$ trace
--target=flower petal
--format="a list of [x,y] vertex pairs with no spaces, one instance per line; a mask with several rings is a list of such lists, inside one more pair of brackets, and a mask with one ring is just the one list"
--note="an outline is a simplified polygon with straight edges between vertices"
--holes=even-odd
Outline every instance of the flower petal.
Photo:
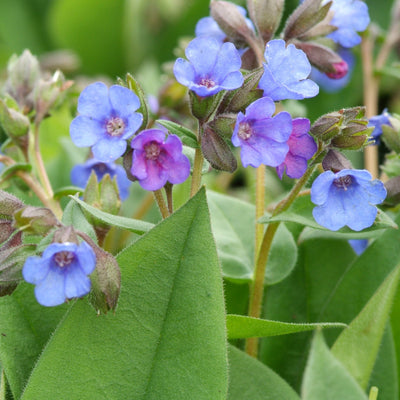
[[94,252],[92,248],[85,242],[81,242],[77,248],[75,252],[77,258],[79,263],[79,265],[83,272],[87,275],[91,274],[94,270],[96,265],[96,257]]
[[90,279],[86,276],[85,272],[79,267],[79,263],[74,265],[71,265],[69,269],[65,275],[65,297],[68,298],[81,297],[89,293],[91,287],[91,283]]
[[130,170],[131,174],[137,178],[138,180],[142,180],[147,178],[148,174],[147,172],[147,168],[146,159],[144,151],[139,150],[135,150],[133,153],[132,160],[132,165]]
[[119,85],[112,85],[109,90],[109,97],[111,105],[116,116],[123,118],[127,118],[137,110],[140,106],[140,101],[137,95],[129,89]]
[[44,279],[49,271],[49,261],[36,256],[31,256],[26,259],[24,266],[22,270],[23,277],[26,282],[33,284],[37,284]]
[[178,58],[175,63],[174,66],[173,70],[176,80],[183,85],[188,87],[191,83],[195,81],[196,76],[196,72],[194,68],[191,63],[186,60],[182,58]]
[[218,53],[220,51],[221,45],[215,38],[207,36],[202,36],[196,38],[190,42],[185,51],[186,57],[190,61],[194,68],[196,73],[196,77],[204,77],[208,76],[213,69],[217,59]]
[[128,139],[136,133],[136,132],[140,127],[143,121],[143,115],[139,113],[134,113],[130,115],[124,120],[126,125],[125,126],[123,133],[120,137],[120,139]]
[[147,177],[141,181],[139,178],[139,183],[143,189],[153,191],[161,189],[167,181],[168,177],[168,173],[155,161],[151,160],[147,160]]
[[114,161],[121,156],[125,152],[127,144],[125,140],[118,138],[112,139],[114,138],[105,138],[96,143],[92,148],[93,155],[100,161],[106,162],[110,162]]
[[99,120],[103,120],[111,115],[111,105],[109,99],[107,86],[101,82],[96,82],[86,87],[81,93],[78,100],[78,112],[83,115],[89,117]]
[[319,205],[323,205],[327,200],[329,194],[329,190],[335,178],[335,174],[331,171],[326,171],[319,175],[314,181],[311,188],[311,200],[314,204]]
[[270,117],[274,114],[275,110],[275,103],[271,98],[267,97],[263,97],[251,103],[246,109],[246,119],[265,119],[266,117]]
[[43,280],[35,287],[35,295],[37,300],[41,305],[48,306],[55,306],[64,303],[66,298],[65,294],[64,283],[64,273],[54,268],[50,268],[49,272]]
[[100,140],[106,136],[106,130],[103,123],[97,120],[93,119],[89,117],[80,115],[73,119],[70,125],[70,135],[73,142],[76,146],[81,147],[85,147],[94,145],[98,140]]

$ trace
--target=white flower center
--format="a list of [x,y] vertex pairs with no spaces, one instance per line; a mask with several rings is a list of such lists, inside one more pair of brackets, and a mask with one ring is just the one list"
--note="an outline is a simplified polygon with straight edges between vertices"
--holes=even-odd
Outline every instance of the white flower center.
[[74,253],[73,252],[65,251],[60,251],[54,255],[54,260],[59,267],[62,268],[67,266],[71,264],[75,257]]
[[199,85],[206,86],[204,87],[211,88],[216,86],[216,83],[211,79],[207,77],[200,79]]
[[345,190],[347,190],[350,185],[352,185],[353,181],[353,180],[352,176],[348,175],[341,177],[334,180],[333,183],[336,187]]
[[122,135],[125,128],[125,125],[122,119],[118,117],[111,117],[106,124],[106,129],[108,134],[112,136],[120,136]]
[[144,146],[145,154],[147,159],[150,160],[156,160],[158,157],[160,153],[160,148],[159,144],[153,141],[148,144]]
[[253,134],[253,131],[249,123],[245,122],[239,124],[238,134],[239,138],[245,141],[249,139]]

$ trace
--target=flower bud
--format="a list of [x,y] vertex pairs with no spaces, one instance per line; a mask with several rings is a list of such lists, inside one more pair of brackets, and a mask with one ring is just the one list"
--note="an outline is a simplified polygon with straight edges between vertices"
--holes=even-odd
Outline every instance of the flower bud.
[[273,36],[280,23],[283,11],[284,4],[284,0],[248,0],[247,3],[249,13],[256,26],[258,31],[266,44]]
[[23,229],[24,232],[44,236],[52,229],[56,226],[60,225],[60,223],[50,209],[42,207],[26,206],[16,211],[13,215],[14,219],[14,226],[17,228]]
[[326,74],[329,78],[334,79],[340,79],[344,77],[348,73],[349,67],[345,60],[340,61],[342,62],[334,63],[333,66],[334,70],[335,68],[335,72],[331,73],[330,72],[326,72]]
[[6,104],[3,100],[0,100],[0,123],[4,131],[9,137],[18,141],[18,138],[27,135],[29,131],[30,125],[29,119],[25,115],[18,111],[12,108],[8,108]]
[[212,17],[218,24],[222,30],[226,33],[228,37],[236,41],[247,42],[248,38],[254,39],[255,37],[254,33],[249,27],[246,22],[245,17],[241,14],[236,5],[230,2],[220,0],[222,1],[212,1],[210,5],[210,12]]
[[225,92],[221,91],[216,94],[212,96],[204,97],[200,97],[190,90],[189,92],[190,102],[190,108],[193,116],[198,119],[202,123],[204,123],[211,119],[212,115],[216,112],[223,99]]
[[342,135],[336,137],[332,139],[331,146],[336,148],[350,150],[359,150],[366,146],[368,143],[368,135],[352,136],[348,136]]
[[73,82],[71,81],[65,81],[64,76],[61,71],[56,71],[51,78],[45,80],[43,79],[39,80],[36,86],[34,93],[34,100],[36,112],[36,121],[39,121],[45,117],[52,108],[62,101],[64,92],[72,86]]
[[329,141],[333,137],[339,134],[341,125],[343,120],[343,116],[337,112],[331,112],[333,113],[326,114],[320,117],[311,127],[310,132],[314,137],[319,138],[324,141]]
[[338,68],[336,65],[340,66],[342,62],[346,65],[347,69],[343,76],[347,73],[348,69],[347,65],[338,54],[333,51],[327,47],[315,42],[305,42],[297,41],[294,42],[295,46],[305,52],[311,64],[321,71],[325,73],[331,77],[328,73],[334,74],[338,74]]
[[350,161],[340,152],[336,150],[331,150],[328,151],[328,152],[325,156],[322,162],[322,166],[325,171],[331,170],[332,172],[336,173],[344,169],[353,169],[353,167]]
[[382,133],[382,139],[385,144],[389,149],[394,151],[398,154],[400,154],[400,120],[393,117],[389,117],[390,125],[383,124],[381,125]]
[[57,229],[54,233],[52,241],[54,243],[72,243],[79,244],[79,240],[78,239],[77,234],[73,226],[61,226],[61,227]]
[[204,132],[201,139],[201,146],[204,156],[210,163],[212,167],[216,169],[230,172],[234,172],[237,167],[237,162],[232,152],[226,142],[215,132],[208,126],[204,127]]
[[25,50],[21,56],[13,55],[10,60],[7,67],[8,75],[8,79],[5,86],[5,90],[15,99],[16,99],[24,114],[29,113],[32,109],[33,105],[32,92],[40,76],[40,69],[38,59],[31,54],[29,50]]
[[5,219],[12,220],[13,215],[15,211],[23,207],[24,207],[24,203],[16,197],[9,193],[2,190],[0,190],[0,218]]
[[314,27],[326,17],[333,1],[331,1],[321,6],[321,0],[304,0],[294,11],[289,17],[284,31],[284,39],[285,41],[302,36]]

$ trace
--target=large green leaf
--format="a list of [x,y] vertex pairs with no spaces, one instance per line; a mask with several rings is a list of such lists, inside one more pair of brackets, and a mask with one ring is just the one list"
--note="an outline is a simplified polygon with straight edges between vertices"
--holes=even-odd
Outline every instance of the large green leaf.
[[360,387],[343,365],[334,357],[325,343],[321,332],[317,332],[314,338],[303,380],[302,389],[302,400],[336,400],[340,399],[351,400],[367,400],[367,396],[365,395]]
[[204,190],[202,190],[179,210],[117,256],[122,275],[121,295],[116,313],[98,317],[85,300],[76,303],[55,333],[43,353],[29,381],[23,396],[24,400],[53,397],[57,392],[57,399],[141,399],[224,400],[227,394],[227,356],[225,332],[225,316],[221,274],[211,231]]
[[64,305],[56,308],[45,308],[37,303],[33,291],[33,285],[29,285],[23,282],[18,287],[12,295],[0,298],[0,318],[1,324],[0,347],[0,359],[10,387],[15,398],[19,398],[33,368],[36,361],[49,337],[66,311],[68,305]]
[[350,323],[349,327],[342,332],[335,342],[332,348],[332,352],[337,359],[343,364],[364,390],[366,389],[378,352],[396,291],[400,275],[400,265],[392,272],[391,272],[355,319]]
[[289,323],[278,321],[265,320],[239,315],[227,315],[227,324],[228,338],[233,339],[255,337],[263,337],[284,335],[313,330],[319,328],[342,328],[347,326],[341,323],[313,323],[309,324],[305,323]]
[[235,347],[229,346],[228,350],[229,358],[229,383],[228,400],[301,400],[297,394],[282,378],[269,368],[255,359],[249,356]]
[[360,232],[356,232],[347,227],[342,228],[336,232],[333,232],[323,227],[316,222],[312,215],[312,211],[315,206],[311,201],[309,195],[298,197],[289,209],[273,217],[265,216],[258,221],[261,223],[266,223],[279,221],[284,222],[293,222],[330,233],[332,237],[344,238],[351,239],[375,237],[380,234],[380,230],[390,227],[391,228],[397,228],[397,225],[386,214],[379,210],[376,220],[372,226]]
[[138,234],[142,234],[149,231],[154,225],[151,223],[139,220],[137,220],[121,216],[110,214],[100,210],[88,204],[81,200],[77,197],[71,197],[74,201],[80,205],[83,209],[93,216],[106,223],[110,225],[125,229]]
[[[209,203],[212,226],[219,256],[222,266],[224,277],[237,282],[251,281],[253,276],[254,260],[254,241],[255,207],[244,201],[210,191],[207,195]],[[297,246],[292,235],[285,225],[281,224],[274,238],[272,245],[265,276],[265,283],[269,285],[275,284],[287,277],[294,268],[297,258]]]

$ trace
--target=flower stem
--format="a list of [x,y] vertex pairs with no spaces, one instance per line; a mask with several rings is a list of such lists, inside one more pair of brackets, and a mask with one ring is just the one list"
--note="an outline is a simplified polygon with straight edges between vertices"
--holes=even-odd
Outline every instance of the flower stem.
[[[262,240],[256,263],[252,285],[250,293],[249,310],[248,314],[250,317],[259,318],[261,314],[261,310],[264,293],[264,280],[267,263],[273,239],[279,226],[280,222],[269,223]],[[299,179],[292,189],[288,196],[276,206],[272,214],[274,216],[288,209],[296,198],[302,188],[308,180],[314,170],[315,166],[310,166],[302,178]],[[253,357],[257,357],[258,351],[258,338],[250,338],[246,340],[246,352]]]
[[167,183],[164,187],[165,192],[166,194],[168,210],[171,215],[173,212],[173,198],[172,193],[173,189],[173,185],[168,182]]
[[201,178],[204,159],[201,148],[202,127],[200,121],[198,124],[198,141],[199,147],[195,149],[195,154],[193,167],[192,176],[191,188],[190,197],[194,196],[200,188],[201,184]]
[[154,196],[159,208],[163,219],[167,218],[170,214],[169,212],[162,193],[161,189],[154,191],[153,192]]
[[256,210],[256,215],[255,238],[255,260],[257,260],[258,254],[262,239],[264,231],[264,225],[257,223],[257,220],[264,215],[265,207],[265,166],[261,164],[256,170],[256,194],[255,192],[256,198],[255,202]]
[[377,400],[378,398],[378,388],[374,386],[372,386],[369,393],[369,400]]

